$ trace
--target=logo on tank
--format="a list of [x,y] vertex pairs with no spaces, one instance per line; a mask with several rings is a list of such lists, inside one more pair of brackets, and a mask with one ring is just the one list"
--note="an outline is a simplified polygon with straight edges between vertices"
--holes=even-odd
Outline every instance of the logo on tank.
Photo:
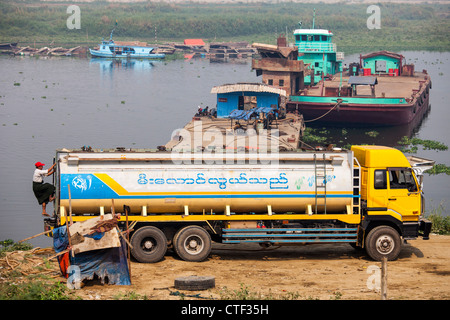
[[85,177],[81,175],[78,175],[72,179],[72,183],[71,183],[73,187],[82,192],[89,190],[92,184],[92,176],[90,175],[88,175]]

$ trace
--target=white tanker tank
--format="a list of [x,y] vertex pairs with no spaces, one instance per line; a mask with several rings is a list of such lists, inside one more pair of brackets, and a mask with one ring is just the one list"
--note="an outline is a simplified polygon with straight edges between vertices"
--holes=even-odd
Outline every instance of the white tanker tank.
[[295,152],[259,154],[213,153],[176,153],[148,151],[100,150],[87,151],[62,149],[57,151],[56,159],[58,163],[56,180],[58,205],[61,210],[69,211],[69,197],[72,214],[96,214],[110,212],[113,202],[116,212],[121,212],[123,205],[129,206],[132,214],[146,215],[154,214],[237,213],[281,213],[285,212],[302,213],[352,213],[354,201],[359,201],[359,193],[354,185],[354,160],[352,151]]

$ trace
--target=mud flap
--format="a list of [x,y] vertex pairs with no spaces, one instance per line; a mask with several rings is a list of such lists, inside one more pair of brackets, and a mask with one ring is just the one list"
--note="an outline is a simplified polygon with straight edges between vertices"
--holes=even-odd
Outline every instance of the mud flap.
[[431,231],[432,226],[432,222],[426,219],[420,219],[419,224],[419,235],[423,237],[424,240],[429,240],[429,235]]

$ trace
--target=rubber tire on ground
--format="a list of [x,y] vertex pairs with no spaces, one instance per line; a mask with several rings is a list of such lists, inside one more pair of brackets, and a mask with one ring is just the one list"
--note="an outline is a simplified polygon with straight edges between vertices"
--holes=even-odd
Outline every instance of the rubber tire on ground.
[[176,278],[174,282],[174,286],[176,289],[183,290],[204,290],[212,288],[216,287],[215,286],[215,277],[211,276],[188,276],[186,277],[182,277]]
[[[180,258],[186,261],[199,262],[205,260],[209,255],[211,251],[212,244],[211,243],[211,238],[208,232],[204,228],[197,226],[188,226],[179,230],[175,235],[173,240],[173,244],[175,251]],[[189,249],[188,245],[191,241],[198,244],[196,248]]]
[[160,261],[166,253],[167,249],[167,239],[164,233],[159,229],[155,227],[151,226],[147,226],[138,229],[133,235],[131,239],[131,244],[133,248],[131,252],[134,258],[138,261],[142,263],[152,263]]
[[389,261],[396,260],[401,250],[401,241],[399,233],[391,227],[387,226],[378,226],[371,230],[366,238],[365,248],[366,246],[366,252],[373,260],[377,261],[381,261],[383,257],[386,257]]

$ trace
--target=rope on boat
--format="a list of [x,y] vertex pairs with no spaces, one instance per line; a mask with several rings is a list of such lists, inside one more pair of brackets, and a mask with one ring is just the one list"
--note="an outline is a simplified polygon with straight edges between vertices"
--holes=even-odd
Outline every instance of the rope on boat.
[[342,99],[338,99],[336,104],[329,110],[324,114],[314,119],[308,120],[304,120],[305,124],[307,122],[311,122],[316,121],[324,117],[333,110],[337,108],[343,101]]

